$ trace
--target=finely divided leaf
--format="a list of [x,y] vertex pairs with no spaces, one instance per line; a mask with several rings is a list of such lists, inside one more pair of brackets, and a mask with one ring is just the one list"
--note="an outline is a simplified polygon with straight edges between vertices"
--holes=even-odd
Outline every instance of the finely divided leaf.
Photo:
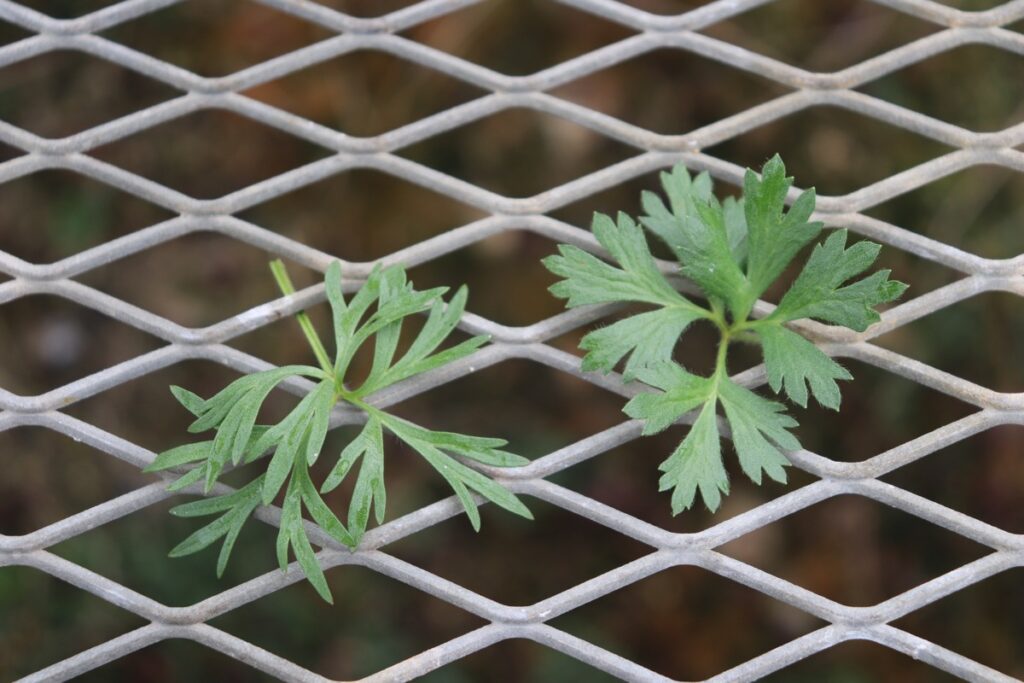
[[464,311],[468,292],[463,286],[446,305],[440,298],[434,300],[425,324],[405,354],[396,362],[392,362],[395,350],[393,345],[397,339],[397,331],[394,335],[394,341],[386,339],[383,346],[381,340],[392,328],[398,331],[402,321],[396,322],[378,334],[372,369],[363,384],[353,393],[357,396],[366,396],[402,380],[447,364],[468,355],[487,342],[487,336],[476,336],[447,349],[434,353],[437,349],[454,331]]
[[375,518],[379,524],[383,521],[386,505],[386,495],[383,482],[384,466],[383,439],[382,423],[378,417],[371,415],[363,429],[343,450],[338,461],[321,487],[321,492],[329,492],[341,484],[347,477],[361,457],[362,462],[353,495],[349,506],[348,519],[351,547],[358,545],[368,525],[371,509],[375,507]]
[[867,277],[844,287],[843,283],[863,273],[877,258],[881,245],[862,240],[846,249],[847,230],[837,230],[823,243],[816,246],[801,272],[770,317],[771,320],[786,321],[802,318],[812,318],[862,331],[880,318],[874,309],[877,305],[895,300],[906,290],[907,285],[888,279],[890,270],[876,271]]
[[[252,462],[273,450],[265,471],[240,491],[175,508],[178,515],[221,514],[215,521],[192,534],[171,552],[174,556],[194,552],[224,538],[217,570],[221,573],[244,523],[259,504],[269,504],[285,488],[276,551],[280,565],[286,567],[290,549],[310,582],[328,603],[332,598],[303,521],[303,509],[332,538],[352,549],[358,546],[372,511],[380,525],[387,509],[384,481],[383,420],[391,418],[363,401],[364,397],[393,384],[467,356],[488,341],[481,335],[439,351],[456,327],[465,309],[467,291],[463,286],[447,305],[441,298],[447,288],[416,291],[400,266],[373,269],[364,285],[348,301],[342,293],[341,265],[334,261],[325,272],[326,295],[331,308],[336,351],[333,367],[289,366],[243,376],[207,400],[179,387],[172,387],[173,396],[196,417],[190,431],[217,430],[212,439],[171,449],[157,456],[148,471],[196,465],[168,487],[176,491],[204,481],[208,492],[226,465]],[[530,513],[514,495],[492,480],[460,462],[444,451],[493,467],[520,466],[528,461],[501,449],[505,441],[432,431],[395,418],[396,428],[446,477],[462,500],[475,527],[480,523],[473,492],[527,518]],[[329,429],[332,410],[339,399],[367,412],[370,417],[362,433],[344,449],[322,488],[326,492],[339,485],[361,457],[362,461],[348,515],[349,530],[328,506],[310,478],[308,469],[317,459]],[[267,426],[254,424],[264,401],[278,384],[295,375],[317,378],[319,382],[278,424]],[[354,390],[344,382],[354,354],[373,337],[373,364],[362,385]],[[427,311],[426,322],[406,352],[398,357],[404,318]],[[299,319],[319,358],[322,347],[307,317]],[[293,289],[285,273],[274,271],[283,290]]]
[[841,395],[836,380],[849,380],[853,377],[848,371],[828,356],[812,343],[796,333],[779,325],[766,325],[756,328],[761,340],[769,384],[772,390],[778,393],[784,388],[789,398],[802,407],[806,407],[808,394],[807,389],[809,383],[814,398],[822,405],[833,410],[839,410]]
[[222,576],[231,552],[242,527],[259,504],[260,477],[244,487],[228,494],[192,502],[177,506],[170,511],[173,515],[185,517],[201,516],[223,512],[216,520],[196,531],[180,543],[168,553],[172,557],[179,557],[197,552],[207,547],[220,538],[224,538],[217,565],[217,576]]
[[[435,433],[392,416],[385,415],[381,418],[389,430],[419,453],[446,479],[465,509],[474,529],[479,531],[480,519],[476,503],[470,492],[474,491],[502,508],[531,520],[531,512],[515,495],[493,480],[444,453],[441,449],[451,450],[465,456],[484,461],[490,458],[494,452],[492,447],[487,446],[481,451],[475,451],[473,442],[454,438],[463,436],[444,432]],[[462,437],[471,440],[475,437]]]

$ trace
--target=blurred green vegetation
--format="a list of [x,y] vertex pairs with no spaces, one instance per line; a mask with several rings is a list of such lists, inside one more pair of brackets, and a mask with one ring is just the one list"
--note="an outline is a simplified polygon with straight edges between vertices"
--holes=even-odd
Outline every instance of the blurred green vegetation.
[[[708,677],[823,625],[814,618],[698,568],[665,571],[558,618],[553,624],[673,678]],[[474,616],[365,569],[344,566],[328,573],[337,604],[329,608],[301,583],[212,621],[214,625],[329,677],[363,676],[484,624]],[[866,500],[841,496],[730,543],[722,551],[843,603],[872,605],[990,552],[964,538]],[[486,508],[479,536],[458,517],[389,546],[386,551],[497,600],[528,605],[649,552],[647,547],[541,501],[527,500],[538,516],[534,524]],[[398,413],[437,428],[503,436],[522,454],[535,458],[622,421],[621,398],[534,362],[514,361],[482,370],[397,406]],[[470,206],[376,171],[356,170],[331,177],[246,210],[240,217],[349,260],[371,261],[484,216]],[[398,155],[509,196],[529,196],[640,152],[542,112],[519,110],[496,114],[399,151]],[[329,155],[329,151],[230,113],[206,110],[108,144],[89,153],[197,197],[216,197]],[[359,51],[255,87],[244,94],[354,136],[376,135],[484,95],[479,89],[389,55]],[[263,250],[208,232],[177,239],[89,272],[78,280],[184,325],[205,326],[275,297]],[[554,89],[552,94],[661,133],[685,133],[786,93],[785,86],[679,50],[657,50]],[[780,151],[798,182],[830,195],[850,192],[949,151],[939,143],[841,109],[817,106],[722,142],[707,153],[752,167]],[[173,561],[165,555],[194,525],[165,513],[176,497],[57,545],[51,551],[168,605],[187,605],[273,569],[272,529],[254,522],[243,533],[224,579],[215,579],[213,551]],[[74,173],[49,169],[0,185],[0,250],[44,264],[172,217],[166,210]],[[531,73],[631,35],[624,27],[545,0],[490,0],[404,31],[404,37],[513,75]],[[808,69],[837,70],[937,30],[926,22],[865,1],[779,0],[704,29],[704,33]],[[34,395],[162,345],[158,339],[56,297],[34,296],[0,306],[0,387]],[[322,29],[245,0],[191,0],[108,30],[105,36],[202,74],[225,75],[325,37]],[[122,462],[45,429],[26,427],[0,432],[6,470],[0,481],[0,533],[20,535],[156,480]],[[0,119],[45,136],[61,137],[180,95],[174,89],[80,52],[39,55],[0,71]],[[34,569],[0,567],[0,680],[17,677],[142,625],[142,620]],[[811,450],[840,461],[863,460],[974,411],[973,407],[862,363],[847,362],[857,380],[844,387],[843,412],[797,410],[800,440]],[[971,168],[867,210],[870,215],[989,258],[1009,258],[1024,252],[1024,179],[1003,167]],[[1024,120],[1022,57],[984,47],[964,47],[865,84],[860,91],[978,130],[998,130]],[[996,390],[1024,391],[1024,360],[1016,349],[1024,330],[1020,298],[986,293],[887,334],[879,344]],[[972,437],[887,475],[886,480],[1010,531],[1024,533],[1024,429],[1004,426]],[[656,494],[657,466],[686,430],[676,428],[661,436],[632,442],[553,476],[552,480],[666,529],[696,532],[814,480],[795,470],[788,485],[753,486],[729,459],[734,490],[716,516],[699,509],[672,519],[666,496]],[[525,230],[495,236],[411,269],[418,286],[470,285],[470,310],[510,325],[526,325],[558,313],[562,306],[545,291],[553,280],[538,262],[556,245]],[[1024,676],[1024,599],[1020,570],[995,577],[900,620],[897,625],[1014,676]],[[158,371],[70,406],[67,412],[156,451],[183,441],[188,420],[166,391],[171,382],[210,395],[235,375],[226,368],[195,360]],[[93,681],[256,681],[262,674],[196,643],[170,640],[138,651],[82,677]],[[603,681],[608,677],[548,648],[519,639],[495,645],[430,674],[427,681]],[[826,650],[768,678],[780,682],[944,681],[944,674],[870,642],[851,642]],[[390,519],[449,495],[429,468],[395,442],[387,443]],[[649,173],[552,211],[552,216],[586,227],[594,210],[638,212],[640,189],[654,189],[657,175]],[[233,346],[275,363],[310,360],[296,324],[283,320],[232,341]],[[964,275],[889,247],[881,260],[916,296],[954,282]],[[56,16],[76,16],[111,3],[107,0],[27,0],[23,3]],[[411,4],[409,0],[322,0],[324,5],[372,17]],[[679,360],[700,370],[711,335],[698,328],[679,349]],[[699,0],[632,0],[628,4],[666,15],[699,6]],[[333,433],[320,465],[325,467],[351,434]],[[585,329],[552,342],[572,354]],[[315,283],[317,274],[290,264],[299,286]],[[988,9],[997,1],[947,2],[965,10]],[[20,39],[25,32],[0,26],[0,44]],[[758,362],[750,351],[735,358],[735,371]],[[268,408],[279,413],[295,399],[281,395]],[[341,488],[328,501],[341,510],[349,493]],[[0,146],[0,160],[18,154]]]

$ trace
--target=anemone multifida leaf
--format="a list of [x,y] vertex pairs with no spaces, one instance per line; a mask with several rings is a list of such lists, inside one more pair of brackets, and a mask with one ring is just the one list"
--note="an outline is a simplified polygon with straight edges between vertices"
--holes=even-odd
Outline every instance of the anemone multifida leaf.
[[[593,234],[610,259],[605,260],[572,245],[559,245],[559,254],[545,259],[546,267],[562,279],[550,288],[568,307],[615,302],[640,303],[650,308],[583,336],[583,370],[609,372],[621,365],[625,382],[639,380],[651,389],[629,400],[623,411],[644,422],[645,435],[663,430],[690,412],[695,415],[688,434],[662,465],[661,490],[671,490],[674,514],[691,507],[698,493],[713,511],[730,488],[721,453],[719,423],[724,418],[743,472],[758,484],[764,475],[785,482],[786,452],[800,447],[791,430],[798,425],[780,402],[769,400],[734,382],[726,372],[730,345],[739,342],[757,343],[762,349],[769,389],[804,407],[810,395],[826,408],[840,409],[839,381],[852,379],[849,372],[788,323],[807,318],[862,331],[880,318],[876,306],[898,299],[907,286],[889,279],[889,270],[881,270],[847,284],[870,268],[881,247],[865,240],[847,247],[847,231],[837,230],[815,248],[773,312],[758,319],[752,316],[755,304],[805,246],[819,236],[825,226],[810,219],[816,203],[813,188],[798,194],[786,208],[792,184],[778,155],[767,162],[759,174],[747,169],[741,199],[718,200],[707,172],[692,176],[682,163],[660,175],[665,199],[652,192],[643,192],[640,222],[620,212],[615,219],[596,213],[592,223]],[[708,378],[695,375],[673,361],[675,348],[691,324],[702,319],[715,325],[720,333],[714,371]],[[678,260],[678,272],[698,286],[700,298],[684,296],[672,286],[652,254],[643,227],[666,244]]]

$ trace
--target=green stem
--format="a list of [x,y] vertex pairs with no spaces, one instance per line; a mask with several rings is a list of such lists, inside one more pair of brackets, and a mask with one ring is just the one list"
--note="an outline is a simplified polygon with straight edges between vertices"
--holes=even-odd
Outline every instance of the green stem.
[[716,362],[714,376],[719,379],[727,375],[726,363],[728,348],[730,341],[731,333],[728,331],[723,331],[717,351]]
[[[333,366],[325,348],[309,317],[304,310],[299,310],[295,316],[309,344],[321,367],[328,376],[333,376]],[[276,259],[270,262],[270,269],[281,292],[289,296],[295,294],[296,290],[287,272],[286,267],[282,260]]]

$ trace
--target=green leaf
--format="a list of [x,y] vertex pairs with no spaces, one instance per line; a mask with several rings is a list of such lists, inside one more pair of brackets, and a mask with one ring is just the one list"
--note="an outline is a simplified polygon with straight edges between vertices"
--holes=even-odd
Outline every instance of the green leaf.
[[350,548],[354,548],[356,543],[351,535],[334,513],[321,498],[310,478],[307,467],[297,467],[295,475],[298,479],[302,502],[315,522],[334,539]]
[[777,393],[784,387],[788,397],[802,407],[806,407],[808,394],[807,389],[809,383],[814,398],[822,405],[833,410],[839,410],[841,396],[837,380],[849,380],[853,377],[847,370],[825,354],[816,346],[796,333],[779,325],[766,324],[756,328],[762,342],[766,370],[770,388]]
[[318,457],[323,446],[329,428],[331,415],[336,399],[332,382],[325,381],[320,384],[314,392],[316,397],[313,401],[313,415],[311,419],[309,436],[306,443],[305,458],[309,466],[313,465]]
[[277,495],[287,478],[297,458],[304,458],[304,451],[303,446],[309,434],[309,427],[312,416],[307,412],[303,412],[293,424],[277,447],[268,467],[262,495],[263,503],[268,506]]
[[429,430],[395,416],[385,415],[384,420],[389,429],[405,441],[418,440],[430,443],[437,448],[463,456],[491,466],[504,467],[516,467],[525,465],[530,462],[527,458],[500,450],[508,442],[503,439],[473,436],[449,432]]
[[[180,490],[204,481],[208,492],[228,464],[250,463],[272,451],[264,472],[241,491],[176,507],[173,512],[180,516],[219,514],[217,519],[192,534],[172,551],[174,555],[188,554],[223,539],[216,570],[222,574],[245,520],[259,504],[269,504],[285,488],[276,552],[280,566],[286,567],[291,549],[307,578],[326,601],[332,598],[303,523],[303,509],[330,536],[350,549],[357,547],[373,512],[378,524],[383,523],[388,500],[384,480],[383,420],[392,418],[362,400],[365,395],[467,356],[487,342],[487,337],[477,336],[439,351],[457,326],[465,310],[467,290],[461,287],[447,305],[441,300],[445,287],[416,292],[401,266],[374,269],[362,287],[347,301],[342,292],[341,263],[333,262],[325,273],[326,295],[331,308],[336,351],[332,374],[312,322],[301,313],[299,323],[324,369],[307,366],[287,366],[240,377],[207,400],[179,387],[172,387],[173,396],[196,417],[189,431],[216,430],[212,440],[176,447],[158,455],[147,470],[157,471],[196,464],[167,489]],[[529,511],[509,492],[484,475],[474,471],[441,450],[492,466],[519,466],[529,461],[501,450],[505,441],[427,430],[394,418],[427,449],[446,474],[478,526],[479,518],[472,495],[475,490],[504,508],[529,516]],[[367,412],[370,418],[358,437],[345,447],[321,489],[326,492],[339,485],[362,457],[347,528],[320,495],[307,470],[317,459],[329,429],[332,410],[339,399]],[[278,424],[258,425],[254,423],[270,391],[294,374],[320,380]],[[373,364],[364,383],[354,391],[344,382],[348,368],[356,352],[373,338]],[[405,317],[427,311],[426,321],[405,353],[397,358]],[[282,265],[271,265],[279,285],[286,294],[295,291]]]
[[357,397],[366,396],[414,375],[434,369],[469,355],[489,339],[485,336],[473,337],[455,346],[437,353],[433,353],[454,331],[464,310],[468,290],[463,286],[447,305],[439,298],[434,299],[426,322],[406,352],[397,362],[393,362],[402,320],[390,324],[377,333],[373,365],[367,377],[359,388],[352,393]]
[[276,545],[276,552],[279,568],[283,571],[287,570],[288,560],[288,550],[291,543],[292,531],[296,524],[301,525],[301,493],[299,487],[293,483],[289,484],[282,506]]
[[329,604],[333,604],[333,597],[328,586],[325,575],[318,562],[316,556],[300,520],[291,528],[290,541],[297,560],[306,577],[322,598]]
[[729,480],[722,461],[715,409],[716,401],[712,400],[705,403],[687,435],[671,455],[659,467],[664,473],[659,481],[659,491],[672,490],[671,503],[673,514],[677,515],[692,506],[698,489],[708,509],[715,511],[719,507],[722,495],[729,493]]
[[646,191],[642,196],[643,207],[647,214],[640,219],[646,227],[663,238],[674,251],[682,267],[682,273],[697,283],[708,296],[726,302],[737,317],[745,315],[743,308],[749,296],[750,286],[734,253],[745,235],[738,233],[746,224],[737,221],[735,215],[730,216],[731,223],[727,227],[724,209],[712,193],[712,185],[709,174],[703,172],[694,181],[681,163],[670,173],[661,173],[661,180],[672,207],[670,212],[655,194]]
[[206,401],[197,395],[179,386],[173,385],[170,388],[171,393],[179,403],[194,415],[198,417],[204,412],[206,405]]
[[680,306],[697,311],[702,310],[674,290],[657,268],[641,229],[632,219],[620,212],[617,224],[609,217],[602,214],[595,214],[592,224],[593,233],[599,242],[622,267],[616,267],[574,246],[559,245],[560,255],[546,257],[542,263],[553,273],[566,279],[550,286],[550,291],[557,297],[566,299],[569,308],[583,305],[627,301],[641,302],[667,306]]
[[347,444],[340,454],[339,459],[325,480],[320,489],[323,494],[332,491],[342,483],[358,460],[368,449],[375,448],[381,443],[381,457],[383,456],[382,449],[383,438],[381,422],[376,416],[371,415],[367,422],[357,437]]
[[324,380],[311,392],[304,397],[280,423],[266,432],[253,450],[269,446],[271,441],[276,441],[276,449],[269,463],[263,493],[263,504],[270,504],[280,490],[293,466],[296,458],[302,458],[308,462],[314,421],[318,403],[322,406],[325,401],[324,394],[330,394],[333,398],[333,383],[329,380]]
[[663,308],[658,310],[641,313],[616,322],[609,326],[589,333],[581,340],[580,348],[588,352],[582,363],[582,370],[610,372],[625,355],[630,354],[624,369],[623,376],[626,381],[631,381],[642,367],[658,362],[670,360],[677,341],[690,324],[701,317],[697,312],[679,308]]
[[881,246],[864,240],[846,248],[847,230],[837,230],[822,244],[816,246],[801,272],[770,317],[771,320],[787,321],[803,318],[812,318],[862,331],[880,318],[874,307],[897,299],[908,288],[904,283],[888,280],[890,270],[880,270],[863,279],[843,287],[843,283],[861,274],[875,262]]
[[779,449],[796,450],[801,446],[788,430],[798,425],[796,421],[784,413],[785,407],[780,403],[768,400],[726,379],[722,379],[719,384],[719,396],[731,429],[733,442],[744,473],[755,483],[760,484],[762,470],[774,480],[785,483],[786,479],[784,467],[791,463]]
[[474,529],[479,531],[480,519],[476,503],[470,492],[470,488],[502,508],[532,520],[531,512],[515,495],[493,480],[447,455],[441,450],[442,444],[452,445],[452,434],[432,432],[387,415],[386,424],[391,431],[426,459],[442,476],[450,485],[463,506]]
[[645,421],[643,435],[649,435],[664,431],[686,413],[702,405],[714,395],[715,383],[712,378],[706,378],[691,374],[675,362],[661,362],[641,368],[637,376],[639,380],[651,386],[659,388],[664,392],[639,394],[631,399],[622,409],[628,416]]
[[378,296],[381,278],[381,268],[375,267],[363,285],[350,302],[346,303],[342,291],[342,281],[341,266],[337,260],[329,265],[325,275],[325,289],[332,312],[337,358],[335,369],[335,375],[343,376],[346,368],[338,366],[345,357],[350,359],[355,350],[350,350],[351,342],[360,321]]
[[190,470],[178,479],[167,486],[167,491],[172,492],[178,491],[186,488],[201,481],[205,478],[207,463],[203,464]]
[[151,464],[142,471],[149,473],[169,469],[193,462],[206,459],[210,455],[212,441],[208,441],[186,444],[166,450],[158,454]]
[[180,557],[200,551],[223,537],[224,541],[217,561],[217,574],[219,578],[223,573],[236,540],[244,524],[259,505],[260,477],[234,492],[220,496],[200,500],[177,506],[170,511],[173,515],[185,517],[201,516],[223,512],[221,516],[193,533],[169,552],[170,557]]
[[785,208],[785,199],[793,178],[786,177],[784,164],[777,154],[764,165],[760,176],[748,169],[744,181],[744,210],[748,232],[747,239],[748,251],[747,278],[751,285],[749,304],[751,305],[782,272],[801,248],[818,235],[824,226],[819,222],[807,222],[815,206],[815,192],[813,188],[802,193],[787,212]]

